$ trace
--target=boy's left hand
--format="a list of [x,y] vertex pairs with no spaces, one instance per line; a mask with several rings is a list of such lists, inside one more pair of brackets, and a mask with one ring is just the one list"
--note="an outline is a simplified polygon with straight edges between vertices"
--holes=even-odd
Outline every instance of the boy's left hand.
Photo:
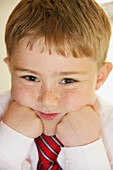
[[65,115],[60,123],[57,125],[56,130],[56,135],[61,142],[62,142],[64,146],[69,147],[79,146],[86,145],[95,141],[99,139],[99,135],[100,121],[100,114],[99,114],[97,105],[96,103],[92,106],[85,106],[77,111],[76,112],[72,112]]

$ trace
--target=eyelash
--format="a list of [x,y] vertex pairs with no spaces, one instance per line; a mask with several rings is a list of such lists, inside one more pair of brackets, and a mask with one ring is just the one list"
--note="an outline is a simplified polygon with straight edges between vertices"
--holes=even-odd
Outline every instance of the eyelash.
[[26,75],[28,76],[23,76],[21,77],[28,81],[39,82],[39,80],[34,76]]
[[[70,78],[64,78],[60,83],[60,84],[69,85],[79,82],[80,81]],[[21,77],[28,81],[33,82],[39,82],[38,78],[37,78],[34,76],[26,75],[28,76],[23,76]],[[63,83],[63,81],[64,81],[64,82]]]
[[[65,78],[61,81],[61,84],[68,84],[69,85],[80,81],[71,78]],[[62,83],[63,81],[65,81],[65,83]],[[68,81],[66,82],[66,81]]]

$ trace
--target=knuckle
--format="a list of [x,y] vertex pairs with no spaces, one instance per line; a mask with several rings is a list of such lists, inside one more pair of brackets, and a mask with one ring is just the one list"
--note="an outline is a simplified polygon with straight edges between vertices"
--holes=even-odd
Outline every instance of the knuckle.
[[39,136],[43,133],[43,129],[41,127],[38,132],[38,136]]
[[38,125],[37,129],[38,127],[38,131],[41,135],[43,131],[43,125],[41,119],[38,119],[37,125]]
[[62,126],[63,128],[62,123],[59,123],[56,128],[56,133],[60,133],[58,132],[62,131]]

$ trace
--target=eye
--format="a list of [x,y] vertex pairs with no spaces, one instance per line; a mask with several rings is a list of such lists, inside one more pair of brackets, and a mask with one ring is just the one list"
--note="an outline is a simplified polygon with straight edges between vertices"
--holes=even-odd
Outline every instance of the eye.
[[26,76],[21,77],[27,80],[30,81],[38,82],[39,81],[35,76],[31,76],[30,75]]
[[79,81],[77,80],[75,80],[70,78],[66,78],[62,80],[61,83],[62,84],[71,84]]

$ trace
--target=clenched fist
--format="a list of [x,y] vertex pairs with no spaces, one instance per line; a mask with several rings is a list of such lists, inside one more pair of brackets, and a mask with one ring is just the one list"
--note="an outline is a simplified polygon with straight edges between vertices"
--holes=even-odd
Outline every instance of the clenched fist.
[[76,112],[72,112],[65,115],[62,120],[57,126],[56,131],[56,135],[59,139],[64,145],[64,146],[69,147],[79,146],[86,145],[95,141],[98,139],[99,139],[99,135],[100,121],[100,114],[99,114],[97,105],[96,103],[92,106],[85,106],[77,111]]
[[14,130],[28,137],[32,138],[36,138],[42,134],[43,130],[43,124],[41,120],[34,111],[35,110],[30,109],[29,107],[25,107],[20,105],[14,101],[12,102],[11,102],[3,118],[3,122],[8,126]]

